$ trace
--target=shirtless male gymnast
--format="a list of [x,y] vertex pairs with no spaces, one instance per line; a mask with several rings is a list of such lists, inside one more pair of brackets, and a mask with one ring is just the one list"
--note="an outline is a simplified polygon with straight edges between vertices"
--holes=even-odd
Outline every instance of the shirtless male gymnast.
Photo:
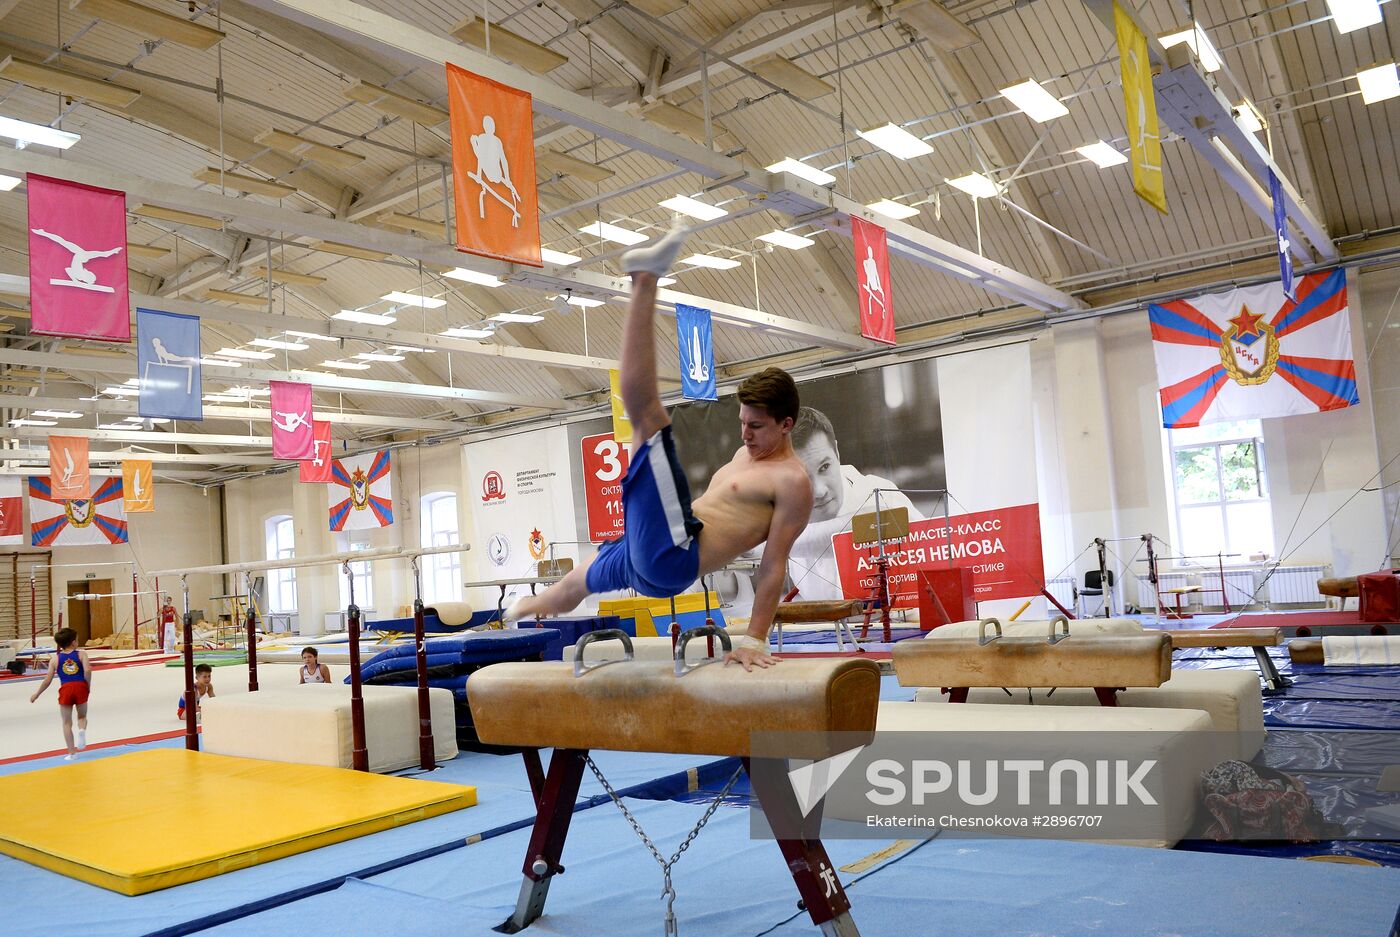
[[654,598],[675,596],[702,576],[722,568],[739,555],[766,542],[755,584],[752,613],[747,634],[734,640],[734,649],[725,660],[764,668],[778,661],[768,654],[768,634],[783,588],[789,551],[808,521],[813,502],[810,479],[788,439],[800,407],[796,385],[788,373],[772,367],[746,379],[738,389],[743,447],[715,473],[704,495],[693,503],[672,436],[671,421],[660,399],[656,377],[653,322],[658,278],[669,270],[685,241],[686,229],[678,225],[657,241],[622,255],[623,270],[632,276],[633,289],[624,329],[620,368],[620,393],[633,433],[630,467],[622,485],[624,537],[604,544],[595,556],[540,594],[520,598],[506,611],[506,621],[567,613],[591,594],[629,588]]

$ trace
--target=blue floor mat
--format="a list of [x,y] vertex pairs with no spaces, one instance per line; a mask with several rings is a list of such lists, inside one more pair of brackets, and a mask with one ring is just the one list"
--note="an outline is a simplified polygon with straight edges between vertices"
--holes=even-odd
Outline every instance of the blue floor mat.
[[[615,806],[607,804],[574,815],[563,857],[566,872],[553,881],[543,917],[525,933],[545,935],[651,935],[661,930],[663,910],[660,869]],[[674,867],[675,909],[681,932],[716,937],[751,937],[787,919],[794,911],[799,896],[775,842],[750,839],[749,811],[721,808]],[[403,893],[423,895],[425,908],[438,909],[445,903],[455,909],[459,937],[492,937],[491,927],[506,919],[517,901],[529,831],[522,830],[368,879],[368,884]],[[704,806],[628,800],[629,807],[663,854],[669,857],[704,813]],[[293,932],[306,924],[303,903],[252,917],[211,931],[221,937]],[[889,846],[890,842],[864,840],[827,843],[831,857],[838,869]],[[370,916],[381,893],[344,890],[338,896],[357,903]],[[355,913],[343,913],[336,920],[355,921]],[[899,861],[907,849],[883,861]]]
[[[1400,870],[1069,842],[937,839],[856,883],[849,891],[855,921],[865,937],[914,934],[993,935],[1000,937],[1119,937],[1260,937],[1384,937],[1392,932],[1400,889]],[[769,932],[774,937],[806,937],[814,932],[804,914]]]
[[[208,879],[136,897],[124,896],[0,855],[0,894],[27,896],[8,909],[2,931],[7,937],[47,937],[54,932],[53,907],[64,908],[65,927],[103,935],[192,932],[201,923],[236,908],[258,905],[273,898],[302,890],[338,886],[341,878],[425,850],[459,846],[470,837],[528,825],[534,817],[534,804],[520,757],[468,753],[425,775],[433,780],[477,785],[479,804],[474,807]],[[611,782],[620,789],[696,768],[716,759],[706,757],[600,752],[595,757]],[[591,773],[585,777],[580,797],[599,799],[607,797]],[[134,750],[139,746],[122,746],[90,753],[96,758]],[[48,759],[4,768],[30,770],[54,763]],[[178,739],[156,744],[166,746],[183,744]]]
[[1312,699],[1292,699],[1286,695],[1265,698],[1263,702],[1265,726],[1271,728],[1323,728],[1400,730],[1400,701],[1375,701]]

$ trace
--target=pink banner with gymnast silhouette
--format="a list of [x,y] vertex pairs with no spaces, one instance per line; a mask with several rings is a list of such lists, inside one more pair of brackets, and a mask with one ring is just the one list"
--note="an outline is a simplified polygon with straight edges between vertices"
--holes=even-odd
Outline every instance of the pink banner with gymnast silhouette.
[[273,457],[277,459],[308,460],[313,459],[316,453],[312,409],[312,386],[298,382],[270,381],[270,412],[272,427],[272,441]]
[[862,337],[890,345],[896,344],[891,280],[889,266],[886,231],[883,227],[855,216],[851,217],[858,286],[859,317]]
[[125,193],[32,174],[27,175],[31,333],[129,343],[131,338],[128,281]]
[[542,266],[535,163],[532,95],[447,63],[446,80],[449,97],[457,249],[471,254],[535,266]]

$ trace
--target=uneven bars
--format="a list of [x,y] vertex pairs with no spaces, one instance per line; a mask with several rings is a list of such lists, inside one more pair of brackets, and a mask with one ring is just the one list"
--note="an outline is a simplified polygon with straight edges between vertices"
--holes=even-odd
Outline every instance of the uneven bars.
[[388,547],[359,551],[349,551],[305,557],[291,557],[280,559],[197,567],[166,569],[150,572],[149,576],[205,574],[221,574],[281,569],[300,568],[322,565],[335,565],[372,560],[404,558],[445,553],[470,551],[470,545],[451,545],[440,547],[407,549],[395,547]]
[[146,590],[148,591],[112,593],[86,593],[72,594],[62,597],[68,600],[89,601],[94,601],[99,599],[108,598],[132,596],[153,595],[160,594],[155,590]]
[[84,563],[58,564],[36,564],[31,568],[36,569],[90,568],[95,567],[118,566],[136,566],[135,561],[110,561],[108,562]]

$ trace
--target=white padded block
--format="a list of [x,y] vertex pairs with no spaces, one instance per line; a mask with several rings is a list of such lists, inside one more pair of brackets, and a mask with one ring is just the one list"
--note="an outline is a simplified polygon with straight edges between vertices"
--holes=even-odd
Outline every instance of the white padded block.
[[[1141,624],[1134,619],[1120,618],[1087,618],[1068,621],[1070,635],[1090,635],[1139,634],[1144,630]],[[1001,634],[1008,636],[1049,636],[1049,620],[1019,620],[1013,621],[1001,620]],[[926,635],[926,639],[948,638],[952,637],[979,638],[980,619],[953,623],[935,628]],[[987,628],[988,637],[995,635],[995,630],[990,624]],[[1057,631],[1062,631],[1064,626],[1057,626]]]
[[[1237,750],[1229,755],[1248,762],[1261,750],[1266,737],[1262,709],[1262,695],[1258,674],[1241,670],[1173,670],[1171,679],[1158,687],[1128,688],[1117,693],[1118,708],[1178,709],[1203,711],[1208,715],[1214,731],[1234,734]],[[1092,688],[1058,688],[1052,693],[1045,689],[1009,688],[1011,695],[997,687],[977,687],[969,689],[969,704],[994,704],[1101,707]],[[929,703],[946,702],[948,698],[939,688],[918,688],[915,701]]]
[[[635,660],[673,660],[673,646],[669,636],[631,638]],[[624,651],[622,643],[616,640],[603,640],[588,644],[584,651],[584,661],[591,664],[606,661],[620,661],[624,659]],[[702,637],[690,641],[686,648],[686,662],[695,663],[707,657],[707,641]],[[562,660],[571,664],[574,659],[575,645],[564,648]],[[714,640],[716,657],[721,657],[723,653],[718,637]]]
[[[1220,759],[1202,754],[1200,746],[1188,743],[1193,734],[1210,730],[1210,719],[1203,711],[1180,709],[1133,709],[1106,707],[1049,707],[880,701],[877,719],[877,732],[872,757],[876,757],[884,735],[887,744],[896,745],[892,753],[906,750],[888,735],[904,732],[1008,732],[1033,733],[1040,739],[1053,732],[1124,733],[1125,746],[1131,740],[1134,750],[1115,750],[1115,757],[1156,759],[1168,774],[1164,788],[1165,799],[1155,807],[1139,809],[1152,811],[1150,834],[1140,839],[1118,840],[1129,844],[1170,848],[1189,832],[1195,816],[1199,774]],[[838,818],[863,822],[864,816]],[[1002,757],[1015,758],[1017,753],[1008,750]]]
[[1335,636],[1329,635],[1322,638],[1325,665],[1400,665],[1400,635],[1365,635]]
[[[202,750],[210,753],[285,762],[347,768],[352,767],[353,745],[350,686],[332,682],[206,699],[202,706]],[[415,687],[367,686],[363,688],[366,740],[370,771],[380,773],[399,770],[419,764],[417,691]],[[446,689],[429,688],[435,759],[446,762],[458,754],[452,691]]]

